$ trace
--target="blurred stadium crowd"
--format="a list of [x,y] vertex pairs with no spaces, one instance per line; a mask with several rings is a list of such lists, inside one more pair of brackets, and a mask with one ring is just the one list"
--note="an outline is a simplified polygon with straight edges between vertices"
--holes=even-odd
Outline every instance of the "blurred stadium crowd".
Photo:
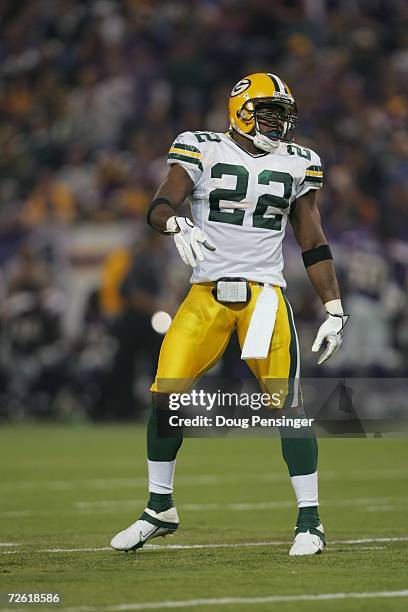
[[[295,140],[316,150],[322,158],[326,179],[320,202],[324,226],[332,242],[350,320],[344,348],[326,371],[327,375],[406,376],[408,351],[408,148],[407,127],[408,105],[408,4],[403,0],[162,0],[38,0],[31,2],[2,1],[0,9],[0,148],[0,292],[1,296],[0,411],[15,418],[28,413],[88,413],[97,418],[118,418],[136,414],[147,401],[148,385],[162,336],[151,326],[151,316],[158,311],[174,313],[188,285],[188,272],[176,256],[170,240],[152,235],[146,230],[145,214],[153,193],[166,171],[166,153],[176,134],[186,130],[226,131],[226,104],[232,86],[241,76],[254,71],[274,71],[288,82],[297,100],[300,118]],[[304,375],[317,374],[309,348],[322,310],[306,279],[297,248],[289,235],[286,245],[288,292],[294,306],[303,347]],[[241,365],[234,343],[220,368],[240,370]]]

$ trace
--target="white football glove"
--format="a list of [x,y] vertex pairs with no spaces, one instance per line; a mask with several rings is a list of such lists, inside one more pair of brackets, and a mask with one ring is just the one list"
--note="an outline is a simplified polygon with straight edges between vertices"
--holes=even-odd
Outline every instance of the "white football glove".
[[195,268],[198,261],[204,261],[204,255],[202,250],[202,246],[211,251],[216,251],[215,247],[209,244],[203,232],[197,227],[193,223],[189,218],[183,217],[178,217],[174,216],[167,220],[166,229],[166,233],[172,234],[181,258],[185,264]]
[[[318,365],[321,365],[326,362],[329,358],[335,354],[342,344],[344,327],[348,320],[349,316],[342,314],[342,309],[340,305],[341,314],[327,312],[326,319],[319,329],[315,340],[312,347],[312,352],[318,352],[325,340],[327,346],[318,361]],[[339,299],[338,302],[341,304]]]

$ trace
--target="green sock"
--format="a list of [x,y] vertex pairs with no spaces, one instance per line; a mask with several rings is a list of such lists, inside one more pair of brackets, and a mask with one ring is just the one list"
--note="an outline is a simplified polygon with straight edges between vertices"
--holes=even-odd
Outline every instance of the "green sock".
[[310,527],[317,528],[320,524],[320,518],[318,510],[318,506],[299,508],[298,516],[296,523],[297,529],[301,531],[306,531]]
[[304,428],[298,430],[291,427],[280,428],[281,444],[283,457],[288,467],[289,473],[291,477],[313,473],[317,470],[318,452],[318,448],[316,436],[312,427]]
[[183,439],[182,432],[172,437],[162,437],[158,435],[158,414],[159,410],[163,410],[166,417],[169,413],[168,408],[169,395],[153,393],[153,404],[147,428],[147,451],[148,459],[152,461],[171,461],[175,460],[178,451],[182,443]]
[[148,508],[158,513],[165,511],[174,506],[173,497],[172,499],[172,494],[160,494],[151,492],[148,503]]
[[316,528],[320,527],[321,522],[318,510],[318,506],[309,507],[299,508],[298,515],[296,523],[296,534],[308,531],[314,534],[320,536],[324,540],[324,534]]

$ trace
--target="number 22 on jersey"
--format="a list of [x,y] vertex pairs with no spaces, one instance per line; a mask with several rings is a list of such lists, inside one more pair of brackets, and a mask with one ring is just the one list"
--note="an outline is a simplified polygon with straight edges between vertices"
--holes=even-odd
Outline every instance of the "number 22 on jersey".
[[[282,224],[282,214],[270,211],[270,207],[283,210],[289,206],[293,180],[289,173],[265,169],[257,175],[257,184],[261,193],[258,197],[253,215],[253,226],[280,232]],[[220,206],[220,201],[237,202],[243,201],[247,195],[249,179],[249,173],[245,166],[225,163],[216,163],[211,170],[211,177],[219,179],[225,176],[236,176],[236,189],[217,188],[211,191],[209,195],[210,210],[209,215],[209,221],[239,225],[243,225],[244,218],[246,211],[239,208],[231,208],[231,212],[222,210]],[[262,194],[262,187],[274,183],[283,184],[283,197],[266,193]]]

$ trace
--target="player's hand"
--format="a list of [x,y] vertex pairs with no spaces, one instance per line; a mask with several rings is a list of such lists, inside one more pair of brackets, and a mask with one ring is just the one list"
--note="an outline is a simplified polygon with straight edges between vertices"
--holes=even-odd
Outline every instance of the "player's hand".
[[173,237],[181,258],[185,264],[195,268],[198,261],[204,261],[203,247],[211,251],[216,251],[215,247],[209,244],[203,232],[193,224],[191,220],[185,217],[171,217],[167,222],[167,226],[166,233],[171,233]]
[[312,347],[312,352],[318,352],[322,346],[323,342],[327,343],[325,349],[318,361],[318,365],[321,365],[337,352],[342,343],[343,337],[343,329],[348,320],[349,316],[340,314],[332,315],[334,314],[327,313],[326,319],[319,329],[315,340]]

